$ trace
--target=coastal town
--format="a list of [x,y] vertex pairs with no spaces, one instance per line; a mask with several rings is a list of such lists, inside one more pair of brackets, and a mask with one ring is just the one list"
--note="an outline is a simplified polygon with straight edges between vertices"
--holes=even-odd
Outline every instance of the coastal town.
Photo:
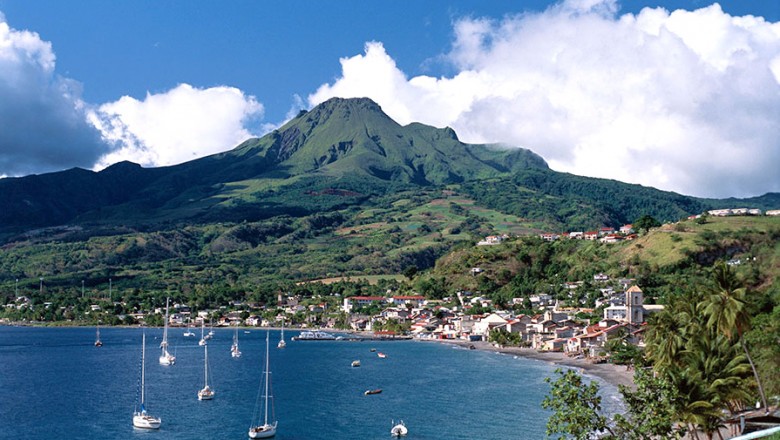
[[[562,299],[546,293],[514,298],[506,308],[499,307],[485,295],[467,291],[458,291],[450,297],[433,300],[417,294],[402,295],[388,290],[384,296],[306,297],[278,293],[275,304],[259,304],[237,301],[215,309],[197,310],[184,303],[172,303],[167,323],[171,328],[230,327],[286,327],[290,329],[319,329],[354,333],[362,338],[434,340],[469,343],[486,342],[497,348],[512,346],[526,348],[541,352],[559,352],[600,362],[608,361],[609,353],[604,349],[609,340],[618,338],[625,344],[643,347],[646,320],[649,315],[663,309],[663,305],[645,304],[643,291],[631,278],[612,279],[605,273],[595,273],[590,283],[599,293],[594,307],[564,307]],[[166,309],[161,306],[148,311],[138,310],[117,316],[120,324],[160,325]],[[105,298],[95,298],[86,311],[85,319],[108,321],[108,313],[128,306]],[[52,307],[53,303],[33,304],[28,296],[21,295],[5,306],[6,311],[36,310],[38,314]],[[561,287],[571,292],[581,288],[583,281],[563,283]],[[471,268],[472,273],[480,273],[480,268]],[[4,319],[0,323],[10,324],[10,320]],[[72,311],[65,309],[64,316]]]

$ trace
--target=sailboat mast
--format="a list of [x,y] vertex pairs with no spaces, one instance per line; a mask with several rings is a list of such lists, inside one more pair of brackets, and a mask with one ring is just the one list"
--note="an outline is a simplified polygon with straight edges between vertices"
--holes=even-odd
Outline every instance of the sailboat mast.
[[205,356],[204,360],[205,366],[204,372],[205,378],[204,376],[205,387],[208,387],[208,354],[207,349],[208,345],[204,345]]
[[166,298],[166,311],[165,316],[164,329],[163,340],[161,344],[161,345],[165,351],[166,350],[168,345],[167,339],[168,327],[169,305],[169,298]]
[[265,380],[265,408],[264,421],[264,425],[268,425],[268,408],[269,386],[269,377],[270,373],[269,368],[269,332],[267,332],[266,337],[266,366],[265,370],[266,375]]
[[145,399],[145,329],[142,338],[142,365],[141,388],[141,406],[143,411]]

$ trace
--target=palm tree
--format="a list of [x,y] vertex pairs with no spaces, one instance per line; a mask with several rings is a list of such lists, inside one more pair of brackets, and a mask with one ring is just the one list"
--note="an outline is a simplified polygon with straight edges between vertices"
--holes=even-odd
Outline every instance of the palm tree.
[[682,338],[681,325],[674,313],[670,310],[664,310],[650,316],[646,342],[646,349],[647,357],[652,360],[657,370],[663,371],[672,366],[675,362],[684,345],[684,339]]
[[722,262],[714,267],[713,276],[716,286],[711,292],[703,312],[708,318],[708,325],[717,329],[728,338],[732,338],[734,329],[737,333],[738,340],[744,351],[745,356],[749,363],[756,381],[763,407],[768,412],[769,410],[763,387],[753,361],[749,353],[743,337],[744,333],[749,328],[750,318],[746,309],[747,289],[741,283],[734,272],[730,270],[729,266]]

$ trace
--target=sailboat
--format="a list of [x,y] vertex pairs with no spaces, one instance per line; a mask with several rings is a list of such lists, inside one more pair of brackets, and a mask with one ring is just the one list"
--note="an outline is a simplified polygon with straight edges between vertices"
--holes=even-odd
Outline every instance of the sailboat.
[[208,345],[204,345],[204,388],[198,391],[198,400],[209,400],[213,399],[215,392],[210,387],[208,383],[209,374],[208,369],[208,350],[207,352]]
[[281,334],[281,338],[277,346],[277,348],[284,348],[286,347],[286,343],[284,337],[284,322],[282,322]]
[[188,326],[186,331],[183,334],[184,337],[194,337],[195,335],[195,333],[190,329],[193,327],[189,326]]
[[233,358],[237,358],[241,356],[242,353],[240,351],[238,345],[238,324],[236,324],[235,332],[234,334],[233,343],[231,347],[231,355]]
[[394,425],[391,430],[391,435],[394,437],[398,437],[405,436],[408,434],[408,430],[403,421],[402,420],[397,424],[394,423],[396,422],[390,422]]
[[161,419],[148,414],[145,407],[145,330],[142,339],[142,353],[141,376],[141,388],[140,411],[137,407],[133,415],[133,426],[137,428],[150,429],[159,429],[161,424]]
[[103,344],[100,338],[100,336],[99,323],[96,328],[96,339],[94,343],[94,346],[99,347],[101,347]]
[[163,339],[160,345],[161,350],[161,354],[159,358],[159,363],[162,365],[173,365],[175,362],[175,357],[168,352],[168,333],[169,311],[169,298],[166,298],[166,310],[164,324],[164,328]]
[[[269,332],[266,335],[266,358],[265,373],[265,382],[263,388],[263,395],[264,401],[263,405],[264,411],[264,420],[262,425],[252,425],[249,430],[248,437],[254,439],[263,438],[270,438],[275,436],[277,428],[277,420],[269,424],[268,416],[269,406],[270,391],[270,375],[269,352]],[[257,413],[257,403],[256,405],[256,415]],[[272,417],[275,418],[275,417],[272,413]]]

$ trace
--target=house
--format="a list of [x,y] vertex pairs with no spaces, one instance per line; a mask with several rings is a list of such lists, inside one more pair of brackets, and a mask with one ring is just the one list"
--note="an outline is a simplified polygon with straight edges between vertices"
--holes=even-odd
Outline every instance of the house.
[[485,238],[477,243],[478,246],[491,245],[497,245],[502,243],[508,236],[505,234],[501,235],[493,235],[485,237]]
[[632,224],[628,224],[621,226],[621,228],[619,230],[620,233],[626,235],[633,233],[634,231]]
[[353,308],[365,307],[374,304],[380,304],[385,302],[385,297],[377,296],[355,296],[353,297],[348,297],[343,299],[343,309],[345,313],[350,313]]
[[587,231],[583,234],[583,238],[586,240],[596,240],[598,237],[598,231]]
[[598,325],[587,327],[582,334],[569,338],[567,342],[566,351],[571,352],[581,352],[593,357],[597,356],[610,336],[617,335],[627,324],[617,324],[606,328],[604,328]]
[[535,295],[531,295],[529,298],[531,302],[535,306],[542,305],[546,305],[550,304],[552,300],[552,296],[548,294],[537,294]]
[[568,235],[570,239],[583,239],[583,237],[584,233],[581,231],[578,231],[574,232],[570,232]]
[[554,333],[554,329],[557,328],[557,324],[554,321],[548,320],[538,322],[529,324],[526,326],[528,334],[543,335],[547,335],[551,337]]
[[599,237],[607,235],[614,234],[615,232],[614,228],[610,227],[603,227],[599,229],[598,234]]
[[557,352],[564,351],[564,347],[566,346],[567,340],[566,338],[556,338],[554,339],[550,339],[542,341],[540,345],[537,349],[541,351],[552,351]]
[[425,303],[425,297],[420,295],[412,295],[408,296],[392,296],[389,302],[393,304],[399,305],[403,304],[404,305],[410,305],[415,308],[419,307]]
[[626,307],[622,305],[613,305],[604,309],[604,312],[603,319],[623,321],[626,320]]
[[410,315],[409,311],[404,308],[389,307],[382,311],[380,315],[386,319],[392,319],[400,321],[405,321],[409,319]]
[[618,234],[613,233],[603,236],[600,240],[600,242],[605,243],[615,243],[620,242],[624,240],[624,237]]
[[566,339],[570,338],[574,336],[574,329],[571,327],[566,326],[562,327],[558,327],[552,330],[555,336],[555,338]]
[[609,276],[603,273],[599,273],[593,276],[594,281],[604,282],[609,280]]
[[560,238],[561,237],[557,234],[553,233],[544,233],[540,235],[540,239],[541,238],[546,241],[554,241]]
[[708,211],[708,214],[712,216],[723,217],[732,215],[732,210],[730,209],[719,209],[717,210],[712,210]]
[[551,321],[557,323],[561,322],[565,320],[569,319],[569,314],[565,312],[561,312],[556,310],[546,310],[543,314],[544,321]]
[[525,314],[521,314],[514,318],[507,321],[504,329],[510,333],[527,333],[527,325],[531,323],[531,317]]
[[495,328],[499,327],[503,327],[507,324],[507,320],[500,316],[494,313],[492,313],[485,317],[474,324],[472,330],[472,334],[477,335],[483,336],[483,340],[486,340],[489,332]]

